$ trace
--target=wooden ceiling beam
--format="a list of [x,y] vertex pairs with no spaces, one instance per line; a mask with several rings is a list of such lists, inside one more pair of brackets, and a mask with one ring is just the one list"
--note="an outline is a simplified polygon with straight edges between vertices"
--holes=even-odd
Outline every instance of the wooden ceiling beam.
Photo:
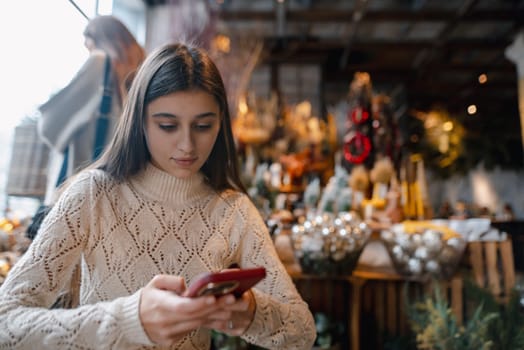
[[[456,15],[456,11],[448,10],[420,10],[416,11],[406,10],[376,10],[368,9],[361,20],[363,23],[380,21],[389,22],[407,21],[414,22],[447,22]],[[308,9],[306,10],[286,10],[286,20],[299,22],[303,21],[316,23],[327,22],[331,23],[338,22],[352,22],[355,11],[350,10],[328,9]],[[462,16],[461,21],[471,22],[488,21],[514,21],[524,17],[524,9],[510,10],[472,10]],[[276,21],[276,16],[275,11],[267,10],[231,10],[224,8],[218,11],[219,19],[226,21]]]
[[[390,49],[401,50],[418,50],[432,47],[432,43],[427,40],[407,40],[403,39],[383,40],[367,40],[355,39],[352,45],[356,48],[364,50],[386,50]],[[445,43],[445,46],[456,51],[458,50],[462,51],[483,50],[505,49],[509,45],[510,41],[500,40],[472,39],[461,39],[459,40],[452,40]],[[320,50],[331,49],[339,49],[343,47],[345,41],[342,39],[321,39],[309,38],[306,40],[297,38],[300,42],[301,47],[305,49],[316,49]],[[289,40],[293,40],[291,37]]]

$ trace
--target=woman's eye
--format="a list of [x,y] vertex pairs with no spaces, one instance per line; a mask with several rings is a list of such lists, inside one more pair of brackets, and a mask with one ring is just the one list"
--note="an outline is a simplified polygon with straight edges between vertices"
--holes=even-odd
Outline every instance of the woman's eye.
[[172,124],[159,124],[160,129],[167,131],[171,131],[176,129],[176,125]]
[[197,124],[196,126],[195,124],[195,127],[197,130],[201,130],[202,131],[210,129],[213,126],[210,124]]

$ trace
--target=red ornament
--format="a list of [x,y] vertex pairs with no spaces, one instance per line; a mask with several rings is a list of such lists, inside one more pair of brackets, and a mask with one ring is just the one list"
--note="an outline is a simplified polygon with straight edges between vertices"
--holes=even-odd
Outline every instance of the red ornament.
[[357,107],[352,110],[351,115],[351,120],[352,120],[354,124],[361,124],[365,122],[369,117],[369,112],[363,108],[361,107]]
[[[360,132],[356,132],[354,136],[353,136],[344,144],[343,149],[345,159],[349,162],[355,164],[360,164],[364,162],[370,154],[371,150],[371,141],[367,136]],[[356,151],[354,154],[352,150]]]

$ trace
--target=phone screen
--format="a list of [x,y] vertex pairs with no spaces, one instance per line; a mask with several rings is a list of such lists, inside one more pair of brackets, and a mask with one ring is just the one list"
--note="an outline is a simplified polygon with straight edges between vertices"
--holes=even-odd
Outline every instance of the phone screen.
[[227,294],[233,292],[239,285],[239,281],[225,281],[223,282],[210,282],[197,292],[197,296],[210,295],[216,295],[218,296]]

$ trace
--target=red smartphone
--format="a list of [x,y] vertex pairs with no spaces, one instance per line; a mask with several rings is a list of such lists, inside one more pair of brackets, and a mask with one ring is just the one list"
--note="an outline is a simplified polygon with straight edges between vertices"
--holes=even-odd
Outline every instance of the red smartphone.
[[235,295],[238,298],[246,291],[256,284],[266,276],[266,271],[264,267],[254,267],[256,268],[236,269],[228,270],[217,272],[208,272],[198,275],[190,285],[184,294],[184,296],[191,297],[197,297],[207,295],[211,295],[220,296],[231,293]]

